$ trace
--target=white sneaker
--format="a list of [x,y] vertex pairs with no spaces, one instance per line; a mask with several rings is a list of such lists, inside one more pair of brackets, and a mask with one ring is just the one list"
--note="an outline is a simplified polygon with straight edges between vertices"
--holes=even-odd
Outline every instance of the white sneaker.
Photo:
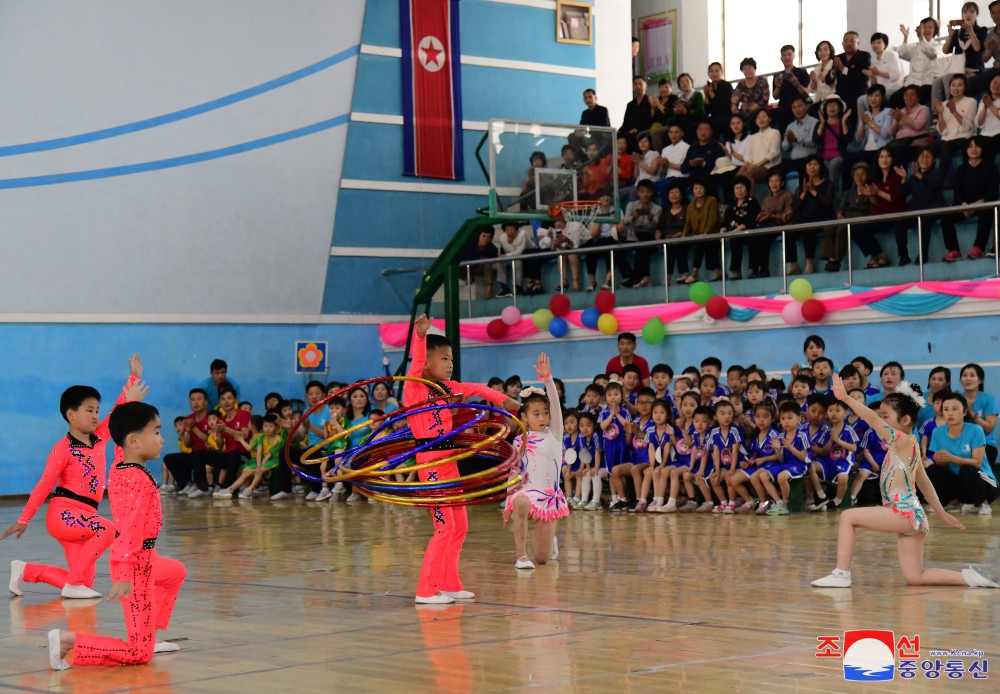
[[26,562],[19,560],[12,560],[10,566],[10,573],[9,590],[13,595],[22,596],[21,583]]
[[530,570],[534,570],[535,566],[531,560],[526,556],[518,559],[515,564],[515,569]]
[[181,650],[178,644],[166,641],[161,642],[156,642],[154,649],[154,653],[161,653],[176,652]]
[[361,497],[358,493],[354,492],[347,497],[346,501],[349,502],[354,502],[358,501],[362,498]]
[[740,514],[753,513],[756,507],[756,502],[749,502],[737,507],[735,510],[735,513]]
[[688,500],[685,504],[678,508],[678,512],[690,512],[694,511],[699,508],[698,503],[692,500]]
[[315,498],[316,501],[324,501],[332,497],[333,495],[329,488],[324,487],[320,492]]
[[295,484],[292,488],[292,493],[296,494],[300,494],[305,493],[306,489],[304,485],[300,484]]
[[239,498],[244,499],[248,499],[252,498],[253,494],[249,488],[244,488],[239,494]]
[[317,500],[317,499],[319,495],[316,491],[311,491],[306,495],[305,500],[310,501]]
[[816,580],[811,583],[812,587],[829,588],[848,588],[852,586],[851,572],[838,569],[834,569],[828,576]]
[[85,586],[66,584],[63,588],[61,593],[63,597],[71,599],[87,599],[100,598],[102,594]]
[[584,505],[583,509],[589,511],[597,511],[602,509],[600,501],[596,500],[593,500],[585,505]]
[[962,574],[965,581],[970,587],[991,588],[1000,588],[1000,584],[993,577],[986,574],[985,572],[971,565],[966,569],[962,569]]
[[960,508],[961,513],[971,513],[976,511],[976,506],[972,504],[963,503]]
[[345,492],[345,488],[343,482],[336,482],[332,490],[333,494],[338,495],[343,495]]
[[463,590],[459,591],[441,591],[441,594],[451,597],[454,600],[474,600],[476,596],[474,592]]
[[450,604],[455,602],[455,599],[449,595],[442,592],[440,592],[434,595],[426,597],[416,596],[415,599],[415,603],[420,604]]
[[713,504],[709,501],[707,501],[698,506],[694,510],[693,508],[694,512],[699,513],[712,512],[714,508]]
[[204,497],[209,495],[210,491],[204,491],[200,490],[196,485],[194,489],[187,494],[187,498],[192,499]]
[[273,501],[285,499],[294,497],[289,493],[282,491],[280,491],[269,498]]
[[181,495],[188,495],[192,491],[197,488],[196,484],[194,482],[190,482],[178,493]]
[[765,500],[759,504],[755,511],[755,515],[764,515],[772,508],[773,504],[771,500]]
[[554,560],[558,559],[559,554],[558,543],[557,537],[553,536],[552,545],[552,549],[550,557],[550,561],[554,561]]
[[978,514],[984,516],[988,516],[992,515],[992,509],[989,503],[983,502],[981,506],[980,506],[978,510]]
[[226,499],[231,499],[233,495],[232,490],[226,489],[221,489],[213,493],[213,498]]
[[62,658],[61,640],[60,638],[61,634],[59,629],[49,630],[47,636],[49,661],[51,669],[56,670],[67,670],[71,666]]
[[159,487],[159,493],[162,495],[167,495],[172,494],[176,492],[176,488],[171,484],[164,484]]
[[658,508],[658,513],[675,513],[680,510],[677,505],[676,500],[672,499],[668,499],[666,503]]

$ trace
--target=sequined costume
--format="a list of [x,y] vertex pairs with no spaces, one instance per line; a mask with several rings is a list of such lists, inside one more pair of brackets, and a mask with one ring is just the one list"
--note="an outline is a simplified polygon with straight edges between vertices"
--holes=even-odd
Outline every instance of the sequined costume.
[[892,448],[892,443],[902,435],[891,429],[889,445],[880,475],[880,488],[883,504],[892,507],[893,512],[909,520],[913,530],[906,535],[915,535],[929,532],[928,518],[917,497],[914,480],[919,471],[917,466],[922,465],[920,453],[915,438],[909,436],[912,449],[910,463],[905,463]]
[[[434,533],[427,546],[416,594],[419,597],[430,597],[441,591],[456,592],[463,589],[458,570],[461,549],[468,530],[467,513],[465,507],[430,507],[434,528]],[[407,417],[413,436],[418,439],[436,438],[452,431],[452,417],[449,409],[411,415]],[[481,384],[444,381],[439,384],[451,392],[459,393],[468,398],[480,398],[498,405],[506,400],[506,395]],[[436,396],[438,392],[421,383],[410,381],[404,384],[404,406],[414,405]],[[426,339],[414,334],[412,344],[412,360],[407,376],[422,377],[426,359]],[[417,471],[420,481],[454,479],[460,475],[457,464],[453,462]],[[454,455],[454,451],[423,451],[415,456],[418,464]]]
[[[26,562],[22,580],[31,583],[46,583],[60,589],[67,585],[93,587],[98,559],[114,540],[114,523],[98,515],[98,507],[104,494],[107,463],[105,450],[110,437],[108,426],[109,418],[105,418],[90,437],[89,442],[83,442],[68,434],[53,447],[41,477],[32,492],[17,522],[27,526],[52,491],[46,515],[46,526],[51,536],[62,545],[69,570],[60,567]],[[115,407],[126,402],[126,392],[139,378],[131,375],[116,402]],[[120,449],[115,449],[116,460],[121,456]]]
[[[552,378],[548,377],[545,381],[546,392],[549,401],[550,425],[544,432],[529,432],[523,462],[526,482],[507,498],[505,512],[513,512],[515,498],[525,496],[531,503],[529,517],[536,521],[553,521],[568,515],[569,511],[565,497],[560,487],[559,475],[562,450],[563,423],[558,393]],[[522,436],[517,436],[513,444],[516,449],[521,447]]]
[[121,598],[128,635],[127,641],[110,637],[78,633],[73,648],[72,666],[115,665],[137,665],[149,662],[153,656],[156,640],[156,630],[167,628],[181,586],[186,576],[185,566],[180,561],[158,556],[154,547],[162,524],[162,515],[157,485],[145,466],[132,463],[121,463],[113,466],[109,482],[109,495],[114,519],[120,533],[110,548],[110,571],[113,582],[129,581],[133,587],[128,596]]

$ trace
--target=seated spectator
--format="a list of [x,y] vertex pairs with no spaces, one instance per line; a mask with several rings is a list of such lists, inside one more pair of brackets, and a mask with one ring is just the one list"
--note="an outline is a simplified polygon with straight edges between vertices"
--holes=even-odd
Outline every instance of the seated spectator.
[[749,130],[741,115],[734,114],[729,118],[728,127],[723,142],[723,148],[731,163],[738,168],[744,166],[750,143]]
[[[718,233],[720,221],[718,201],[715,197],[708,194],[708,185],[703,177],[693,178],[691,187],[693,199],[688,208],[682,237],[693,239],[700,236]],[[685,274],[677,280],[678,283],[689,284],[696,282],[701,265],[704,259],[707,269],[713,271],[713,276],[709,281],[718,281],[721,277],[720,263],[718,245],[714,242],[692,243],[692,259],[690,272],[686,270],[686,255],[678,259],[679,263],[683,260],[685,264],[678,268]]]
[[867,52],[859,49],[860,38],[858,32],[850,30],[843,35],[842,44],[844,51],[836,56],[834,60],[834,69],[837,74],[836,83],[836,93],[844,102],[843,108],[846,113],[849,126],[845,130],[852,133],[857,121],[856,106],[857,99],[866,94],[869,86],[869,77],[864,73],[871,65],[871,55]]
[[[561,219],[554,221],[551,230],[552,239],[551,250],[568,250],[577,248],[588,239],[583,236],[589,237],[589,233],[580,222],[568,222]],[[581,291],[580,276],[580,258],[578,254],[570,254],[566,256],[570,266],[573,291]],[[567,287],[564,275],[561,275],[558,291],[565,292]]]
[[[734,181],[733,202],[727,206],[718,233],[725,233],[739,232],[756,228],[761,210],[760,205],[751,194],[753,184],[747,177],[737,175]],[[735,239],[730,242],[730,262],[729,279],[737,280],[742,278],[742,270],[743,250],[746,243],[746,239]],[[758,118],[766,112],[758,113]]]
[[969,363],[960,369],[960,385],[968,407],[969,420],[982,428],[985,436],[985,458],[992,466],[997,460],[996,427],[1000,413],[1000,408],[995,397],[985,392],[985,374],[983,369],[978,363]]
[[[905,167],[902,172],[903,178],[903,195],[909,195],[908,211],[928,210],[947,206],[944,196],[944,180],[942,171],[936,164],[935,154],[932,147],[924,147],[912,165],[910,175],[906,176]],[[917,219],[897,220],[895,228],[897,251],[900,258],[899,265],[903,266],[912,262],[908,253],[908,231],[917,226]],[[931,228],[935,221],[940,221],[940,217],[932,216],[920,216],[922,258],[924,263],[928,262],[929,247],[931,236]]]
[[813,141],[818,147],[817,153],[829,174],[829,179],[833,184],[836,190],[840,188],[840,172],[847,153],[847,148],[850,137],[848,125],[850,112],[844,112],[844,103],[838,95],[826,99],[821,105],[817,127],[813,134]]
[[[784,226],[792,222],[794,216],[792,195],[785,189],[785,176],[780,172],[773,172],[768,179],[770,193],[761,203],[761,210],[757,220],[759,227],[779,227]],[[774,236],[754,236],[749,243],[749,260],[752,279],[763,277],[770,277],[769,263],[770,247]]]
[[670,80],[665,78],[658,81],[658,91],[656,97],[649,100],[652,107],[652,119],[654,126],[665,127],[670,123],[674,122],[674,106],[677,101],[678,97],[673,94],[673,89]]
[[741,60],[740,69],[744,75],[743,79],[739,80],[734,88],[732,98],[732,112],[741,114],[747,122],[751,122],[759,110],[768,108],[770,97],[770,91],[767,81],[756,75],[756,62],[751,56]]
[[[869,77],[869,95],[871,86],[879,85],[883,87],[883,106],[903,85],[903,69],[897,52],[887,50],[889,42],[888,35],[877,31],[871,37],[871,47],[873,52],[870,65],[863,73]],[[857,100],[857,111],[858,115],[869,109],[869,103],[864,95]]]
[[[584,243],[580,244],[580,248],[588,248],[610,246],[615,246],[619,244],[619,237],[615,225],[596,222],[591,224],[587,238]],[[588,285],[585,291],[592,292],[596,287],[596,273],[598,262],[603,259],[605,265],[606,273],[601,289],[608,291],[611,287],[611,270],[610,253],[609,252],[585,254],[585,261],[588,273]],[[610,214],[611,206],[611,193],[604,192],[599,196],[600,208],[599,214],[604,215]],[[622,271],[623,276],[630,277],[632,270],[627,260],[623,257],[618,259],[618,264]]]
[[757,112],[755,119],[757,127],[757,132],[750,136],[746,160],[736,176],[746,176],[753,184],[766,180],[770,170],[779,166],[781,162],[781,136],[779,131],[771,127],[771,114],[766,108]]
[[[661,213],[661,238],[672,239],[682,237],[686,223],[687,202],[683,189],[675,183],[667,188],[667,201]],[[678,245],[668,247],[665,274],[665,283],[669,284],[669,278],[674,272],[675,265],[682,274],[687,272],[686,265],[682,269],[679,260],[679,253],[683,248]],[[686,263],[686,253],[684,255]]]
[[706,114],[715,131],[722,132],[732,113],[732,101],[733,87],[729,82],[723,79],[723,69],[720,62],[712,62],[708,68],[708,80],[704,87],[704,91],[706,102]]
[[609,113],[607,108],[598,104],[596,90],[589,88],[583,91],[583,100],[586,106],[580,117],[579,125],[611,127]]
[[[814,104],[820,105],[828,98],[836,94],[836,81],[837,73],[834,68],[834,62],[836,51],[832,43],[825,40],[819,42],[814,53],[819,65],[809,74],[809,88]],[[814,110],[818,113],[818,105]]]
[[933,431],[928,449],[933,451],[933,464],[926,468],[927,475],[941,500],[955,511],[967,504],[983,515],[992,515],[990,505],[1000,494],[996,478],[986,457],[987,441],[983,428],[979,425],[968,421],[969,407],[965,397],[957,393],[947,393],[940,398],[940,406],[946,425],[936,427]]
[[950,55],[964,55],[964,72],[958,73],[950,71],[937,77],[932,86],[932,103],[936,101],[943,102],[948,98],[948,89],[953,77],[960,75],[966,78],[971,75],[978,75],[985,70],[982,54],[984,48],[988,30],[978,25],[978,5],[973,2],[966,2],[962,7],[961,18],[949,21],[949,34],[942,49],[945,59]]
[[773,79],[772,96],[777,102],[777,107],[775,120],[777,129],[783,132],[792,119],[791,104],[797,98],[805,99],[809,97],[809,88],[810,76],[805,69],[794,65],[795,57],[795,47],[789,44],[781,47],[780,54],[782,70],[774,75]]
[[653,122],[653,110],[652,101],[646,94],[647,84],[644,77],[637,75],[633,77],[633,98],[626,107],[622,125],[618,134],[626,138],[630,154],[638,149],[637,140],[639,134],[648,130]]
[[941,136],[940,151],[941,165],[947,181],[949,172],[953,169],[952,154],[964,150],[970,138],[976,134],[975,120],[977,105],[975,100],[966,96],[967,78],[963,75],[953,75],[949,83],[951,97],[946,102],[936,101],[934,105],[937,116],[937,128]]
[[860,159],[872,166],[879,150],[888,145],[893,138],[891,131],[891,125],[893,121],[892,112],[884,107],[886,91],[882,84],[876,84],[869,88],[866,98],[868,109],[860,114],[856,139],[861,145]]
[[976,122],[979,129],[979,135],[984,141],[984,159],[988,161],[995,161],[996,155],[1000,146],[1000,74],[991,79],[988,90],[983,96],[979,109]]
[[[793,199],[793,207],[796,223],[805,223],[826,221],[834,217],[833,203],[835,194],[834,184],[826,178],[823,162],[817,154],[807,159],[805,166],[805,176],[796,195]],[[788,235],[786,249],[786,259],[790,266],[787,274],[796,275],[801,273],[798,263],[797,238],[801,236],[806,257],[805,274],[811,274],[815,268],[816,246],[816,230],[810,230]]]
[[692,176],[698,175],[706,185],[710,186],[709,194],[714,195],[718,188],[718,179],[713,180],[710,174],[715,166],[716,160],[726,155],[721,145],[713,136],[713,130],[711,124],[707,121],[703,121],[696,127],[696,142],[690,145],[681,169],[683,173]]
[[647,360],[635,353],[637,342],[636,336],[629,332],[624,332],[618,335],[617,344],[618,354],[609,360],[603,373],[607,375],[615,374],[622,375],[625,367],[632,365],[639,369],[640,382],[643,388],[649,386],[650,370]]
[[[656,240],[660,223],[662,208],[652,201],[654,194],[654,185],[646,179],[637,185],[638,200],[628,203],[621,222],[626,242]],[[623,287],[647,287],[652,285],[650,274],[650,258],[653,248],[641,248],[635,250],[635,265],[631,276],[623,282]]]
[[616,150],[618,163],[618,188],[620,197],[625,198],[630,192],[629,188],[633,185],[635,177],[635,165],[630,154],[628,153],[627,140],[622,136],[618,136],[616,143],[617,146]]
[[[559,180],[548,189],[550,199],[556,202],[567,201],[573,199],[574,191],[572,178],[568,176],[558,178]],[[577,150],[572,144],[564,144],[561,149],[562,162],[558,168],[565,170],[575,172],[577,180],[577,186],[579,186],[579,166],[577,162]]]
[[[495,228],[491,225],[483,225],[479,230],[465,252],[464,259],[469,260],[496,259],[499,255],[499,248],[494,242]],[[473,277],[483,276],[485,287],[485,298],[490,299],[494,297],[494,264],[489,264],[470,266]]]
[[164,455],[163,461],[174,480],[178,495],[200,497],[210,493],[206,478],[207,452],[205,443],[210,432],[206,391],[199,387],[189,390],[189,401],[191,413],[185,417],[179,429],[179,446],[182,452]]
[[[903,35],[903,44],[896,47],[896,52],[900,58],[909,62],[909,72],[904,81],[904,87],[915,86],[919,103],[926,105],[930,104],[932,87],[939,68],[939,61],[942,56],[940,48],[935,40],[939,32],[939,23],[932,17],[927,17],[921,21],[917,29],[916,42],[908,43],[910,32],[907,27],[900,25],[900,29]],[[889,106],[897,110],[903,106],[903,94],[898,91],[889,98]]]
[[546,154],[540,151],[535,151],[530,155],[529,162],[530,164],[521,187],[521,199],[522,209],[534,207],[535,202],[534,195],[536,184],[536,169],[546,168],[548,166]]
[[890,131],[894,139],[889,145],[893,152],[894,158],[902,165],[906,165],[915,158],[920,149],[928,145],[930,141],[930,109],[919,102],[919,91],[917,86],[909,85],[902,90],[903,107],[891,112],[893,120],[890,126]]
[[[873,171],[872,180],[864,191],[872,202],[870,216],[878,216],[889,215],[905,211],[906,203],[901,184],[906,170],[896,165],[888,148],[882,148],[877,154],[877,166]],[[877,268],[887,266],[889,262],[875,235],[894,226],[894,222],[890,220],[881,220],[876,222],[859,226],[854,232],[853,237],[855,244],[870,259],[865,268]]]
[[[647,133],[642,133],[638,139],[638,151],[632,154],[632,158],[636,168],[636,187],[642,180],[648,180],[655,184],[661,180],[661,164],[659,154],[656,150],[651,149],[651,136]],[[636,199],[636,191],[634,187],[630,195],[630,201]]]
[[686,135],[693,139],[695,126],[706,116],[705,98],[702,93],[694,89],[693,79],[688,73],[682,73],[677,77],[678,91],[673,105],[674,121],[682,126]]
[[[965,151],[966,161],[956,169],[954,179],[954,205],[966,205],[997,200],[1000,183],[1000,175],[994,162],[983,160],[985,150],[983,141],[978,136],[969,139]],[[944,216],[941,221],[945,245],[948,251],[943,260],[949,262],[961,260],[955,227],[955,223],[976,214],[978,219],[977,233],[974,244],[967,257],[971,259],[979,259],[985,255],[986,245],[993,231],[993,214],[988,210],[978,212],[966,211]]]
[[592,141],[587,145],[585,165],[580,170],[580,179],[579,190],[581,199],[595,199],[600,191],[610,189],[612,169],[610,158],[611,155],[602,153],[598,143]]
[[681,125],[674,123],[668,127],[668,143],[662,150],[660,157],[660,170],[665,180],[686,178],[687,174],[682,169],[687,154],[690,146],[684,139],[684,131]]
[[[497,275],[500,287],[497,297],[506,297],[512,295],[511,288],[520,293],[524,293],[536,286],[540,287],[540,276],[535,272],[536,266],[518,260],[513,263],[514,277],[508,281],[507,270],[510,263],[498,263]],[[520,225],[514,221],[507,221],[502,224],[499,240],[500,255],[513,257],[524,255],[531,249],[535,248],[533,229],[529,224]],[[525,290],[514,286],[520,278],[526,280]]]
[[234,380],[228,377],[228,365],[223,359],[214,359],[210,365],[210,377],[202,381],[197,387],[204,390],[207,396],[208,409],[215,409],[219,404],[219,391],[220,387],[227,383],[234,389],[238,401],[240,398],[240,389],[238,383]]
[[374,408],[379,410],[386,414],[396,411],[399,407],[399,403],[397,399],[392,396],[387,383],[382,382],[371,385],[371,398]]
[[792,118],[787,125],[781,144],[782,151],[787,157],[782,168],[785,174],[795,172],[801,177],[803,173],[804,162],[808,157],[817,153],[817,145],[813,139],[813,134],[818,124],[818,120],[809,114],[809,108],[804,98],[794,98],[790,106]]
[[[852,175],[854,186],[843,193],[838,204],[837,215],[838,220],[868,217],[871,209],[871,200],[867,193],[870,180],[871,167],[866,162],[857,162],[852,169]],[[834,272],[841,270],[841,263],[845,255],[849,251],[847,226],[843,224],[825,228],[820,254],[826,261],[825,271]],[[855,226],[855,234],[859,227]]]

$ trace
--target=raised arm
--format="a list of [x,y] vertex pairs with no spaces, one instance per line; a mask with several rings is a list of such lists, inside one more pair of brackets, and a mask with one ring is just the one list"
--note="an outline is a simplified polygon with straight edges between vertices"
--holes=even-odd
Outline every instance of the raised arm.
[[908,460],[910,455],[909,442],[906,437],[886,423],[879,415],[862,403],[849,396],[838,374],[831,374],[831,383],[835,398],[843,402],[872,428],[871,430],[893,448],[902,459]]
[[[139,354],[133,354],[129,360],[130,372],[127,380],[113,407],[112,411],[120,405],[130,401],[141,401],[149,390],[141,382],[144,366],[141,361]],[[100,423],[94,433],[103,440],[110,439],[108,424],[110,417],[110,413]]]
[[538,360],[534,367],[540,381],[544,383],[550,406],[550,429],[557,439],[561,442],[563,435],[562,409],[557,390],[551,372],[551,365],[547,354],[543,352],[539,354]]

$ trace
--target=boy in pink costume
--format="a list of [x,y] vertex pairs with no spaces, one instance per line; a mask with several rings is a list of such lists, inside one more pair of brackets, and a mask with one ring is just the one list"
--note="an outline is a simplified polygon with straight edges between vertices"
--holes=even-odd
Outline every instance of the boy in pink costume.
[[[460,600],[474,599],[474,593],[464,590],[458,570],[461,549],[468,530],[467,512],[464,507],[430,507],[435,531],[427,547],[414,602],[421,604],[445,604]],[[451,343],[445,337],[438,335],[426,336],[432,321],[422,314],[414,323],[415,333],[411,348],[412,360],[407,375],[439,383],[448,393],[460,394],[466,398],[480,398],[509,410],[518,410],[518,402],[485,385],[451,381],[453,367]],[[411,415],[407,418],[414,437],[420,443],[452,432],[452,415],[449,408]],[[404,406],[411,406],[439,395],[437,391],[421,383],[408,380],[403,387]],[[433,481],[453,479],[460,476],[457,463],[451,462],[439,466],[418,470],[420,481]],[[456,450],[436,450],[418,453],[416,459],[418,464],[452,456]]]

